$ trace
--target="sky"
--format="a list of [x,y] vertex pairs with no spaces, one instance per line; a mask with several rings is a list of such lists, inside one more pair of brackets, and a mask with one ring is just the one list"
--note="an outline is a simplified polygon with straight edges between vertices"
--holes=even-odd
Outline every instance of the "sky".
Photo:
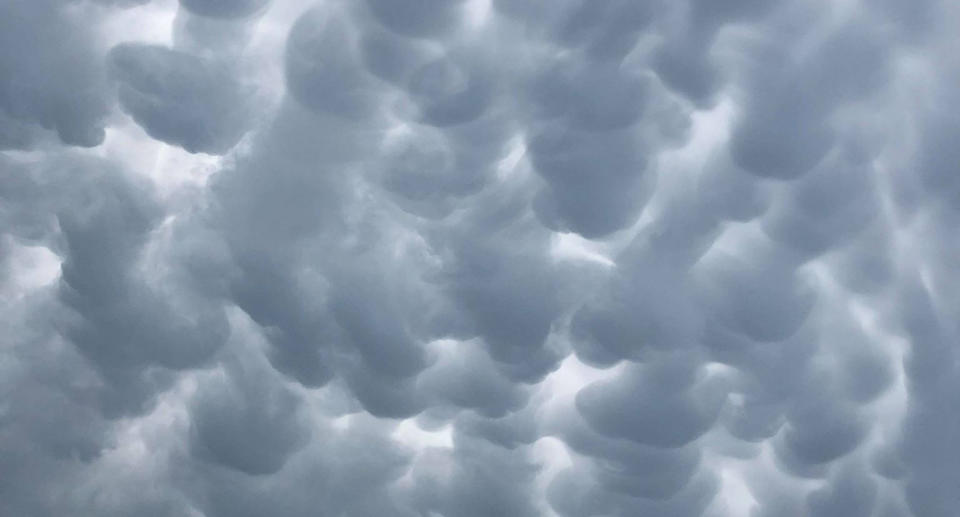
[[960,2],[937,0],[1,0],[0,5],[0,515],[126,517],[957,517],[960,507]]

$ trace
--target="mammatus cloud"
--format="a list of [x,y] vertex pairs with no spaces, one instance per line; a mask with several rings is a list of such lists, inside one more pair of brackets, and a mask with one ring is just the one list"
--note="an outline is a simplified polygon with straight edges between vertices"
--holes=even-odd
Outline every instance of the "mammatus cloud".
[[0,10],[0,515],[377,517],[381,516],[952,517],[960,514],[960,364],[958,354],[960,225],[958,7],[947,1],[655,0],[7,0]]

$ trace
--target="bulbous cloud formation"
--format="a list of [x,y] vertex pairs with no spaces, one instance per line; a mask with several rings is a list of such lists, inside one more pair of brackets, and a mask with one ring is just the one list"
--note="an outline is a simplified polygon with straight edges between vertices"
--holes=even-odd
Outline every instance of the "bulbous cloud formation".
[[158,140],[182,147],[191,153],[200,151],[222,154],[234,146],[244,132],[248,116],[248,101],[241,86],[224,65],[210,62],[186,53],[157,46],[125,43],[112,48],[109,58],[119,83],[119,99],[122,107],[149,135]]
[[681,517],[954,517],[960,514],[960,349],[960,217],[959,6],[945,0],[428,0],[6,0],[0,14],[0,515],[206,516]]
[[100,16],[89,6],[79,6],[60,0],[13,0],[0,6],[0,65],[2,72],[0,86],[0,148],[19,149],[31,147],[40,137],[41,130],[53,131],[63,144],[81,146],[96,146],[104,140],[104,122],[110,106],[101,48],[98,44],[96,30]]

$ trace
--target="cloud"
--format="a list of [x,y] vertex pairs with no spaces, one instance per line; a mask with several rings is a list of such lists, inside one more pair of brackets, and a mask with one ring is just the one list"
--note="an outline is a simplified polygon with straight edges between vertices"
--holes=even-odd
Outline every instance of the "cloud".
[[181,52],[157,46],[138,44],[121,44],[111,50],[110,61],[119,82],[119,96],[122,107],[154,138],[172,144],[181,146],[188,151],[221,154],[233,147],[245,131],[250,116],[248,106],[251,97],[226,64],[212,62]]
[[255,476],[275,473],[283,467],[288,457],[306,444],[309,429],[300,414],[300,399],[282,386],[270,382],[269,371],[262,371],[264,365],[237,364],[228,363],[226,371],[201,385],[191,403],[191,420],[190,447],[194,456],[210,463]]
[[316,8],[300,16],[290,31],[285,54],[285,70],[288,89],[292,97],[308,108],[318,112],[332,114],[350,120],[366,119],[373,116],[380,107],[384,88],[366,72],[358,59],[358,46],[346,14],[332,7],[327,9]]
[[0,110],[5,147],[26,148],[31,140],[27,133],[34,127],[54,131],[64,144],[88,147],[98,145],[104,140],[104,124],[110,108],[108,89],[102,61],[102,52],[96,40],[99,15],[84,9],[71,9],[56,0],[31,1],[15,0],[0,7],[0,45],[4,50],[0,55],[0,64],[4,71],[0,86]]
[[956,337],[960,293],[955,136],[957,7],[935,0],[907,9],[895,1],[725,1],[639,2],[622,0],[361,2],[183,0],[179,2],[14,0],[0,9],[0,362],[0,515],[402,516],[736,516],[955,516],[960,459]]
[[179,4],[189,11],[198,15],[215,18],[239,18],[251,15],[265,8],[270,2],[270,0],[181,0]]

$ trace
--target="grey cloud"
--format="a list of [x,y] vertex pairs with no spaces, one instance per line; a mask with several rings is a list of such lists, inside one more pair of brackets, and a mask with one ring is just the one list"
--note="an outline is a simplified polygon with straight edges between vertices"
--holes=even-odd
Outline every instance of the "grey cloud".
[[413,71],[408,81],[407,90],[420,112],[419,119],[426,124],[443,127],[469,122],[482,115],[491,99],[493,87],[489,73],[483,70],[482,65],[448,57],[444,57],[427,63]]
[[454,201],[449,198],[459,193],[467,193],[482,184],[483,178],[468,174],[458,174],[455,150],[448,137],[431,128],[416,128],[385,142],[383,153],[384,157],[380,179],[384,188],[395,195],[396,203],[410,213],[430,218],[446,216],[454,209]]
[[[562,60],[548,68],[535,78],[531,87],[531,97],[540,107],[544,116],[548,118],[559,117],[580,128],[591,131],[602,131],[619,129],[632,125],[642,115],[649,86],[642,75],[628,71],[614,63],[579,62],[567,60]],[[584,95],[587,90],[592,93]]]
[[[177,369],[201,366],[225,340],[226,324],[218,307],[185,297],[177,305],[161,290],[144,281],[138,274],[137,259],[161,214],[149,190],[118,171],[111,171],[112,165],[94,163],[86,167],[73,168],[72,173],[92,176],[72,188],[82,204],[62,206],[55,215],[62,233],[64,258],[60,283],[60,298],[74,313],[64,315],[63,329],[82,354],[94,363],[116,391],[107,393],[109,406],[120,405],[112,411],[138,411],[159,386],[166,382],[164,373],[149,368],[154,366]],[[98,171],[93,167],[105,167],[108,171]]]
[[[341,218],[342,203],[337,200],[344,188],[335,172],[351,163],[357,146],[351,142],[356,133],[340,132],[340,138],[319,138],[320,134],[331,135],[329,123],[298,112],[293,105],[287,105],[269,130],[258,137],[256,150],[238,160],[237,166],[214,178],[211,193],[217,201],[201,219],[209,221],[215,234],[223,237],[226,264],[220,268],[232,273],[225,276],[223,283],[226,295],[264,329],[271,344],[270,357],[274,365],[309,386],[324,385],[332,376],[331,354],[338,328],[326,308],[330,287],[322,275],[315,273],[313,267],[290,268],[286,264],[322,239],[344,229]],[[319,174],[314,167],[322,167]]]
[[[872,27],[852,22],[848,26],[838,29],[801,54],[784,39],[765,34],[759,42],[752,61],[745,64],[747,80],[753,83],[745,85],[745,109],[732,135],[730,149],[736,163],[749,171],[762,177],[788,179],[800,176],[819,163],[833,146],[836,135],[829,118],[840,104],[858,100],[867,96],[884,83],[887,73],[887,50]],[[773,27],[782,24],[784,33],[791,36],[796,22],[785,20],[774,22]],[[794,12],[795,8],[787,8],[782,16],[812,17],[818,15]]]
[[539,467],[522,451],[513,451],[459,433],[454,435],[455,447],[452,451],[427,449],[413,466],[412,474],[416,484],[411,493],[414,507],[423,512],[435,512],[453,517],[478,517],[491,514],[525,516],[540,515],[537,506],[529,496],[532,482]]
[[0,85],[0,109],[4,123],[1,133],[13,141],[5,145],[17,148],[24,147],[30,140],[25,133],[33,125],[56,132],[60,140],[66,144],[88,147],[98,145],[103,141],[105,120],[110,108],[107,82],[101,60],[101,52],[95,40],[98,17],[81,10],[70,10],[68,6],[56,0],[15,0],[0,6],[0,45],[4,50],[0,57],[0,65],[4,70]]
[[150,186],[111,163],[74,154],[50,157],[36,165],[12,168],[11,172],[18,175],[5,190],[12,208],[10,221],[19,236],[54,250],[62,259],[57,299],[63,304],[49,314],[57,327],[96,368],[106,382],[101,401],[110,412],[141,411],[169,375],[153,368],[181,369],[198,366],[207,360],[223,341],[225,326],[218,308],[190,296],[184,292],[168,297],[177,287],[172,284],[163,290],[141,278],[138,267],[146,243],[162,215],[162,210]]
[[810,285],[795,270],[789,256],[785,259],[775,255],[757,258],[757,262],[746,262],[738,258],[717,256],[715,260],[701,263],[704,274],[703,299],[719,323],[758,341],[776,341],[789,337],[802,325],[814,302],[814,293]]
[[813,515],[834,516],[846,515],[855,516],[866,516],[873,515],[876,502],[878,489],[876,483],[862,471],[858,471],[855,467],[845,466],[839,472],[829,487],[812,492],[808,499],[809,512]]
[[[177,368],[189,365],[218,345],[215,334],[192,332],[182,325],[187,318],[167,305],[135,275],[135,260],[160,211],[150,189],[113,164],[73,153],[53,152],[38,161],[4,161],[4,202],[3,234],[18,241],[46,247],[63,259],[61,279],[40,287],[27,297],[4,306],[5,342],[11,346],[4,351],[3,393],[6,401],[2,410],[3,462],[19,472],[3,489],[2,512],[49,515],[91,508],[104,515],[118,514],[90,499],[82,488],[118,446],[117,416],[137,417],[155,408],[160,391],[169,386],[173,373],[162,367]],[[147,495],[132,504],[145,511],[167,499],[166,495],[151,500]],[[69,488],[54,496],[48,489],[55,483]],[[147,315],[157,312],[156,321]]]
[[377,21],[396,33],[412,37],[437,37],[453,31],[465,18],[464,8],[465,0],[428,0],[414,4],[400,4],[386,0],[366,0],[366,4]]
[[[225,369],[202,382],[190,404],[191,419],[190,446],[193,455],[205,461],[254,476],[274,473],[281,469],[289,457],[308,442],[309,432],[305,417],[301,413],[301,400],[283,386],[274,383],[267,365],[240,360],[227,362]],[[251,339],[240,335],[236,339]]]
[[269,5],[270,0],[180,0],[180,5],[191,12],[203,16],[217,18],[241,18],[253,14]]
[[698,180],[698,195],[700,203],[715,214],[719,219],[743,222],[748,222],[766,213],[771,203],[771,186],[755,181],[750,173],[735,165],[727,152],[715,152],[708,160]]
[[426,63],[435,55],[435,51],[428,40],[407,37],[375,24],[370,24],[364,28],[360,37],[360,53],[363,63],[372,74],[386,81],[397,84],[403,84],[404,80],[408,79],[413,70]]
[[[405,122],[402,134],[388,137],[384,143],[382,179],[384,187],[397,195],[394,200],[403,210],[423,217],[436,218],[448,215],[464,197],[478,194],[496,178],[502,159],[507,157],[514,129],[510,116],[508,100],[500,96],[503,79],[490,57],[467,52],[451,51],[445,55],[411,68],[406,81],[401,83],[404,94],[393,112]],[[415,54],[411,60],[424,57]]]
[[639,214],[638,200],[646,199],[651,181],[642,175],[646,161],[631,139],[628,131],[613,135],[581,133],[574,129],[570,130],[550,127],[534,134],[528,145],[534,167],[546,177],[549,183],[549,190],[538,201],[537,210],[548,225],[559,231],[574,231],[586,236],[603,236],[632,222]]
[[[0,166],[0,513],[17,515],[396,516],[726,516],[753,500],[752,516],[954,516],[957,512],[957,305],[957,182],[953,179],[955,7],[941,1],[922,1],[910,13],[894,1],[521,1],[337,2],[185,0],[178,2],[14,0],[0,10]],[[171,44],[121,41],[129,26],[159,12]]]
[[556,433],[575,452],[582,455],[586,461],[584,467],[574,469],[583,473],[579,476],[582,482],[589,483],[591,477],[606,490],[631,497],[650,499],[654,501],[670,500],[689,485],[701,465],[701,451],[693,445],[669,448],[656,447],[618,436],[606,436],[593,429],[575,408],[568,408],[553,422],[548,422],[549,430]]
[[[245,67],[244,59],[257,26],[256,21],[214,18],[197,15],[185,9],[180,9],[174,19],[172,31],[172,43],[175,50],[203,57],[207,68],[219,68],[230,73],[225,79],[227,83],[235,83],[253,86],[257,79],[249,74],[250,70]],[[220,88],[230,89],[232,84],[219,84]]]
[[408,418],[419,414],[424,408],[423,402],[418,395],[414,378],[400,378],[380,377],[363,365],[346,366],[342,374],[350,390],[364,409],[372,415],[382,418]]
[[[919,169],[919,176],[925,188],[944,201],[954,207],[958,207],[957,200],[959,187],[954,175],[950,174],[951,166],[957,156],[957,149],[951,143],[960,130],[954,117],[939,109],[932,109],[923,114],[919,130],[922,136],[916,149]],[[937,87],[930,92],[937,100],[936,104],[940,106],[950,106],[956,101],[956,92],[951,88]],[[950,84],[957,74],[956,66],[947,67],[941,72],[943,84]]]
[[722,420],[727,431],[738,439],[749,442],[759,442],[770,438],[778,432],[784,423],[781,405],[777,399],[769,400],[762,395],[749,394],[737,407],[729,406],[725,407]]
[[110,6],[115,6],[119,7],[126,8],[134,7],[149,3],[152,0],[92,0],[94,2]]
[[524,405],[517,404],[513,407],[495,408],[491,411],[481,407],[478,412],[464,412],[458,415],[454,423],[456,429],[464,434],[482,439],[509,450],[515,450],[525,445],[534,444],[541,436],[544,427],[541,422],[539,411],[540,407],[538,398],[527,399],[521,390],[514,389],[514,393],[505,399],[509,402],[522,401]]
[[501,417],[512,411],[520,409],[528,402],[523,389],[518,387],[507,377],[498,371],[496,364],[484,353],[480,343],[466,343],[458,344],[443,344],[440,352],[442,358],[417,378],[423,390],[435,393],[437,397],[448,401],[456,407],[474,409],[480,413],[490,417]]
[[379,109],[385,90],[364,68],[358,58],[359,51],[357,37],[346,14],[333,7],[324,9],[316,8],[302,15],[290,30],[285,57],[285,71],[288,90],[295,99],[313,110],[355,120],[373,117]]
[[866,424],[853,406],[840,402],[824,400],[822,396],[810,396],[790,409],[787,416],[787,425],[782,435],[782,442],[778,441],[777,445],[782,444],[782,460],[788,463],[795,461],[803,465],[818,465],[832,460],[846,454],[856,447],[865,436]]
[[726,394],[718,379],[707,379],[695,382],[690,378],[693,374],[687,365],[659,364],[647,368],[626,370],[610,381],[590,384],[577,394],[577,407],[592,427],[601,433],[656,447],[679,447],[691,442],[712,427]]
[[531,246],[527,249],[508,250],[499,246],[498,240],[484,242],[469,239],[469,235],[457,235],[450,238],[451,256],[439,280],[445,280],[445,290],[470,325],[470,330],[484,339],[494,360],[505,364],[511,377],[531,380],[540,378],[555,366],[560,355],[547,344],[552,322],[557,316],[561,308],[560,302],[564,295],[559,284],[561,269],[539,267],[545,255],[543,236],[540,231],[524,224],[501,226],[502,221],[494,221],[494,229],[524,237]]
[[875,174],[868,165],[862,163],[863,158],[842,156],[834,159],[827,158],[824,163],[798,181],[790,190],[789,197],[774,205],[764,218],[763,223],[768,234],[774,239],[782,241],[811,255],[816,255],[833,247],[838,243],[848,242],[878,217],[878,202],[872,180]]
[[[596,63],[586,59],[576,60],[566,59],[545,70],[531,81],[530,94],[534,104],[526,141],[532,165],[549,184],[537,201],[536,210],[547,225],[559,231],[574,231],[588,237],[603,236],[627,225],[636,218],[654,181],[647,169],[649,157],[640,132],[634,127],[648,101],[644,77],[640,73],[627,71],[615,63]],[[579,92],[595,90],[594,94],[586,96]]]
[[908,480],[904,489],[910,511],[918,515],[945,516],[955,508],[956,451],[949,444],[949,437],[955,433],[960,422],[956,412],[949,407],[950,395],[956,388],[957,379],[955,351],[950,344],[956,332],[947,321],[939,318],[937,309],[925,288],[921,286],[916,278],[907,278],[900,288],[901,314],[904,330],[912,345],[911,352],[905,364],[910,401],[900,451],[901,458],[907,464]]
[[216,516],[240,515],[253,516],[282,509],[284,515],[301,516],[315,515],[319,511],[359,517],[370,517],[384,513],[403,516],[414,515],[404,507],[392,501],[387,487],[405,472],[412,455],[389,438],[389,427],[385,428],[372,419],[359,417],[352,421],[346,429],[338,430],[324,426],[312,427],[316,436],[311,445],[289,459],[281,470],[272,476],[252,476],[227,470],[210,471],[200,468],[177,473],[176,482],[204,514]]
[[7,150],[16,150],[14,149],[27,150],[33,148],[41,138],[42,132],[27,121],[21,120],[13,117],[5,113],[0,113],[0,149]]
[[571,326],[574,347],[579,357],[586,362],[609,365],[624,359],[643,361],[663,351],[691,349],[698,343],[705,319],[699,312],[688,275],[689,269],[713,242],[717,235],[716,226],[702,216],[702,211],[677,199],[676,208],[662,215],[634,238],[617,259],[617,265],[606,286],[580,307],[573,318]]
[[[548,182],[536,200],[536,211],[545,225],[557,231],[572,231],[591,238],[601,237],[627,226],[636,220],[655,181],[654,172],[646,169],[662,143],[675,137],[665,120],[688,117],[671,93],[655,82],[653,71],[644,65],[641,58],[627,60],[627,55],[640,36],[641,29],[667,10],[639,2],[608,2],[564,2],[551,7],[530,5],[524,7],[500,3],[494,5],[506,14],[518,17],[522,25],[513,36],[531,47],[526,58],[532,73],[523,72],[526,96],[523,107],[526,113],[523,129],[532,166]],[[644,111],[653,106],[671,108]]]
[[653,68],[663,82],[698,105],[709,106],[715,103],[717,94],[724,82],[723,71],[711,54],[719,32],[728,24],[754,22],[776,8],[781,1],[759,2],[755,0],[733,0],[719,2],[693,1],[680,21],[674,21],[667,26],[663,43],[652,58]]
[[840,251],[827,259],[831,262],[838,278],[846,286],[855,292],[876,292],[887,287],[895,274],[894,260],[891,255],[890,236],[883,225],[876,225],[872,228],[869,228],[853,239]]
[[576,0],[561,2],[516,2],[509,0],[496,0],[492,3],[498,11],[521,22],[527,30],[549,41],[571,48],[581,50],[595,59],[621,59],[631,51],[644,30],[664,9],[664,4],[658,1],[646,2],[633,2],[617,0],[605,0],[594,2]]
[[222,154],[231,148],[243,134],[250,115],[248,106],[249,95],[224,63],[211,62],[185,53],[157,46],[137,44],[123,44],[111,50],[110,60],[120,83],[119,95],[123,108],[154,138],[183,147],[186,151]]
[[568,470],[558,475],[550,486],[548,496],[554,509],[563,516],[578,517],[587,517],[591,515],[602,514],[617,516],[633,515],[637,512],[651,513],[668,517],[702,514],[709,504],[716,491],[716,481],[708,475],[699,476],[675,496],[665,500],[644,498],[608,491],[601,487],[579,477],[576,472]]
[[391,299],[392,292],[384,292],[381,286],[371,285],[356,271],[344,271],[339,273],[334,291],[331,295],[330,308],[333,316],[345,331],[345,337],[363,358],[365,363],[380,374],[392,377],[407,377],[422,370],[426,365],[425,353],[417,346],[416,340],[409,329],[403,327],[401,322],[413,320],[416,315],[405,315],[400,299]]
[[843,392],[850,400],[860,403],[869,402],[884,394],[893,385],[895,373],[889,357],[882,351],[878,349],[860,326],[845,321],[836,325],[834,329],[825,333],[821,346],[837,350],[837,356],[846,374],[839,382],[844,390]]

